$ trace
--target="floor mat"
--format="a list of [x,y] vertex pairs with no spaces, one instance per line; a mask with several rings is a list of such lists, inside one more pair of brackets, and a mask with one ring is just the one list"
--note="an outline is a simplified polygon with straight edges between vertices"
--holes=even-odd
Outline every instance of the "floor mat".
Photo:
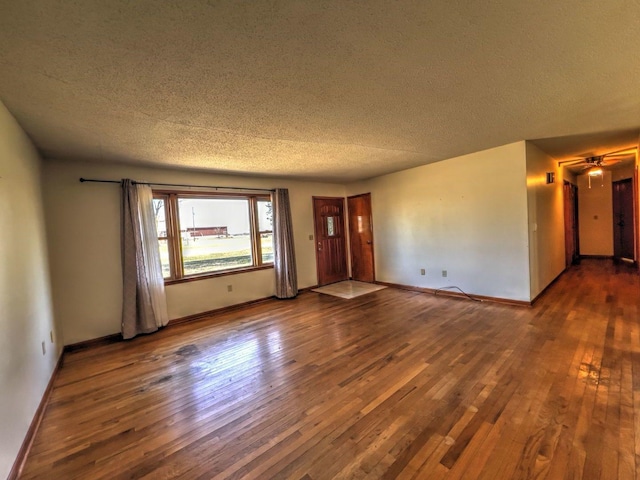
[[383,289],[388,287],[356,281],[344,281],[313,289],[312,291],[339,297],[346,299],[351,299],[366,294]]

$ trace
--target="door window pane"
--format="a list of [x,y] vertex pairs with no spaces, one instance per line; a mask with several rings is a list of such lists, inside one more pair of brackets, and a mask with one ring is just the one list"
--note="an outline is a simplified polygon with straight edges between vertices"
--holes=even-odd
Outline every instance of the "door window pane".
[[334,221],[334,217],[330,216],[325,218],[327,218],[327,235],[330,236],[334,236],[335,234]]

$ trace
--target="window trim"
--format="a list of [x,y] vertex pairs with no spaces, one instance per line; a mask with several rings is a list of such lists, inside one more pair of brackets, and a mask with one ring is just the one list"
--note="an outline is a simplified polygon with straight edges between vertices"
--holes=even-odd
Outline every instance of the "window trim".
[[[262,262],[262,255],[261,234],[267,231],[259,231],[258,201],[273,201],[270,194],[242,193],[196,192],[192,191],[153,189],[153,199],[164,199],[165,213],[166,237],[157,236],[159,241],[166,238],[168,246],[169,258],[170,277],[163,280],[166,285],[189,282],[204,279],[274,268],[273,262]],[[222,199],[243,199],[248,201],[251,248],[253,265],[244,267],[230,268],[214,272],[208,272],[197,274],[185,275],[184,270],[178,203],[179,198]]]

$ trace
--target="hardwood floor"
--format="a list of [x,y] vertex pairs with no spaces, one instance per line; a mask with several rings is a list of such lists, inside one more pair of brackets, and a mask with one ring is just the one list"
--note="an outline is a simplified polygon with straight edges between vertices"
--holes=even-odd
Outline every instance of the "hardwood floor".
[[426,479],[583,478],[635,478],[640,468],[640,277],[605,260],[589,260],[565,273],[531,309],[434,296],[388,288],[349,301],[308,291],[294,301],[269,301],[211,319],[173,327],[153,335],[66,355],[41,427],[21,478],[151,479],[174,478],[194,479],[277,478],[289,479],[378,478]]

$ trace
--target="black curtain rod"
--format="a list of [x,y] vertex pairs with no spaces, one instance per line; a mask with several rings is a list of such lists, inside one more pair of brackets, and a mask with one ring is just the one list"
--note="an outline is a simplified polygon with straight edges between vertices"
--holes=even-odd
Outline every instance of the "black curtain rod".
[[[254,188],[232,187],[220,186],[200,185],[178,184],[165,183],[145,182],[132,181],[133,184],[138,184],[145,185],[179,187],[202,188],[232,190],[251,191],[274,192],[276,189],[260,189]],[[87,182],[102,183],[106,183],[121,184],[121,181],[113,180],[89,179],[81,177],[79,180],[82,183]]]

